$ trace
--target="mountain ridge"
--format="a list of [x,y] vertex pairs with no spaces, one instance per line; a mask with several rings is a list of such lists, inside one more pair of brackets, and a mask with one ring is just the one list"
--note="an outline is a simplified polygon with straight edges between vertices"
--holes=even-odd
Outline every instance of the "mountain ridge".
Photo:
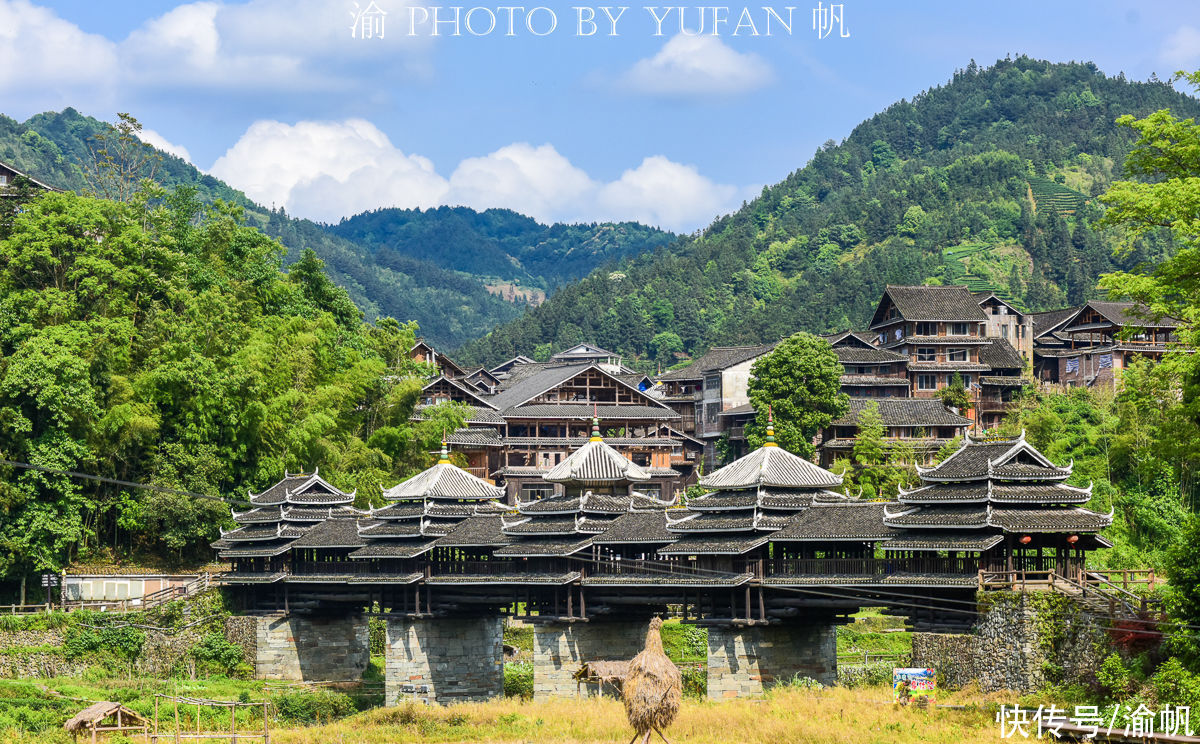
[[459,350],[463,363],[491,363],[534,350],[546,354],[585,340],[621,353],[645,371],[670,366],[713,345],[763,343],[800,330],[824,332],[863,327],[885,284],[964,283],[977,289],[997,289],[1033,311],[1076,304],[1095,295],[1096,277],[1102,272],[1155,263],[1172,251],[1169,235],[1146,236],[1120,257],[1112,255],[1118,238],[1090,227],[1103,211],[1093,198],[1118,176],[1134,135],[1114,123],[1118,116],[1171,108],[1183,116],[1200,116],[1200,102],[1159,81],[1139,82],[1103,75],[1093,63],[1055,63],[1017,56],[983,69],[973,62],[943,84],[897,102],[856,126],[841,143],[826,142],[810,161],[733,214],[720,217],[702,231],[564,286],[547,302]]

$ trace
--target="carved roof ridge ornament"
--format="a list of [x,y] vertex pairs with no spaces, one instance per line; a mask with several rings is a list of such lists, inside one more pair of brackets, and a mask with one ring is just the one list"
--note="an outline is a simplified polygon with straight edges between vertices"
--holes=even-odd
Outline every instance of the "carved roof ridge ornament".
[[888,508],[889,505],[885,503],[883,507],[883,516],[885,520],[893,519],[902,516],[919,511],[919,507],[914,506],[897,513],[891,513]]
[[676,520],[672,520],[669,514],[664,512],[666,523],[668,527],[688,521],[700,515],[694,512]]

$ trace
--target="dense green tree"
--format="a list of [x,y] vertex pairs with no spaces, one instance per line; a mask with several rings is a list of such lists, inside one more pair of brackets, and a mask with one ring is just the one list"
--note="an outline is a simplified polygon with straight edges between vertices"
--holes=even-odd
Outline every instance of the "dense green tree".
[[27,201],[0,234],[0,316],[0,453],[7,459],[61,471],[77,471],[211,496],[211,500],[170,492],[123,488],[42,471],[6,468],[0,483],[0,578],[57,569],[75,558],[111,549],[162,557],[206,556],[217,526],[229,518],[229,505],[218,498],[241,502],[247,489],[261,489],[290,471],[320,467],[335,483],[358,490],[364,499],[427,464],[443,430],[461,425],[463,412],[454,406],[434,409],[415,425],[411,421],[427,369],[408,359],[417,328],[387,319],[368,327],[344,291],[332,284],[315,254],[307,254],[286,273],[281,272],[282,245],[243,223],[239,208],[219,202],[204,207],[187,188],[171,192],[149,187],[123,203],[52,192]]
[[747,427],[746,436],[750,447],[760,447],[764,441],[769,406],[775,422],[775,436],[779,446],[804,457],[810,457],[814,453],[813,439],[819,430],[848,411],[848,397],[840,391],[841,365],[829,344],[821,338],[804,333],[797,333],[781,342],[773,351],[753,363],[748,388],[749,398],[756,412],[756,420]]

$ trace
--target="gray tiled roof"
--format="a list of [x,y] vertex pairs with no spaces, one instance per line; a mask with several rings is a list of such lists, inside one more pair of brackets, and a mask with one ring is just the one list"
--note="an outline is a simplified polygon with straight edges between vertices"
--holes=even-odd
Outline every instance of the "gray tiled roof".
[[988,523],[988,512],[985,506],[939,506],[899,507],[893,505],[883,517],[884,524],[893,527],[931,527],[940,528],[949,527],[972,528],[986,527]]
[[1166,317],[1156,320],[1144,305],[1131,302],[1114,302],[1093,300],[1084,305],[1063,327],[1064,331],[1076,325],[1077,316],[1082,314],[1089,307],[1095,310],[1099,315],[1115,325],[1150,328],[1175,328],[1180,324],[1177,319]]
[[952,412],[938,399],[904,398],[850,398],[847,414],[832,422],[832,426],[857,426],[858,418],[862,410],[872,403],[877,404],[884,427],[902,427],[967,426],[971,424],[971,420]]
[[844,374],[840,376],[839,382],[842,387],[853,386],[881,386],[902,387],[907,388],[912,383],[905,377],[895,377],[853,374]]
[[772,542],[839,540],[871,541],[888,537],[894,532],[883,525],[883,515],[887,502],[848,502],[839,504],[817,505],[791,517],[785,527],[769,536]]
[[1031,386],[1034,384],[1030,379],[1015,375],[984,375],[979,378],[980,384],[985,385],[1016,387],[1022,387]]
[[355,559],[385,558],[396,558],[403,559],[416,557],[426,552],[436,544],[436,540],[426,539],[425,540],[403,541],[383,541],[371,543],[350,553],[348,558]]
[[674,519],[668,522],[667,529],[673,532],[682,533],[707,532],[748,532],[756,530],[756,522],[754,509],[747,512],[705,512],[693,513],[684,518]]
[[660,555],[699,555],[703,554],[740,555],[748,552],[766,543],[769,537],[762,533],[745,533],[734,536],[727,536],[700,533],[683,536],[677,541],[658,549]]
[[[880,303],[881,308],[889,298],[903,318],[910,321],[985,321],[987,318],[979,303],[966,286],[958,285],[936,286],[888,285],[885,290],[885,297]],[[879,318],[872,320],[872,329],[879,324]]]
[[1021,437],[1015,440],[994,440],[977,441],[968,437],[964,441],[962,447],[935,467],[929,468],[918,467],[918,472],[923,480],[977,480],[989,477],[989,461],[991,475],[994,479],[1031,480],[1063,480],[1071,473],[1070,469],[1053,467],[1046,458]]
[[867,349],[856,346],[841,346],[834,349],[839,361],[844,364],[887,364],[904,363],[908,361],[909,357],[900,353],[877,348]]
[[1064,323],[1072,318],[1078,311],[1080,307],[1071,307],[1058,310],[1036,313],[1032,313],[1033,333],[1035,339],[1058,330]]
[[992,483],[990,490],[987,481],[972,481],[963,483],[938,483],[899,494],[899,502],[912,504],[961,503],[983,503],[989,501],[994,504],[1043,504],[1047,505],[1085,503],[1091,498],[1090,490],[1071,487],[1060,483],[1047,483],[1041,482],[1014,484]]
[[501,516],[472,516],[459,524],[444,537],[438,540],[437,545],[441,547],[485,547],[502,546],[511,542],[511,538],[503,533]]
[[1018,351],[1005,339],[990,339],[990,343],[980,349],[979,354],[980,362],[990,367],[993,371],[1003,369],[1020,370],[1023,365],[1023,361]]
[[803,488],[828,488],[842,485],[842,478],[831,473],[804,459],[776,446],[764,446],[702,478],[699,485],[707,488],[720,489],[740,489],[760,487]]
[[[488,408],[477,406],[470,406],[467,412],[466,422],[469,423],[499,425],[505,423],[505,419],[498,411]],[[415,408],[412,419],[417,420],[423,420],[427,419],[426,409],[434,407],[434,406],[419,405]]]
[[504,533],[511,536],[530,535],[574,535],[578,526],[575,515],[565,517],[541,517],[509,521],[503,528]]
[[284,500],[286,491],[296,489],[311,477],[306,474],[299,474],[295,475],[289,475],[258,494],[251,494],[251,502],[256,504],[269,505],[282,504]]
[[498,430],[494,428],[460,428],[449,434],[447,438],[447,443],[453,446],[480,447],[498,447],[503,446],[504,442]]
[[645,469],[636,464],[603,441],[590,441],[546,472],[542,479],[555,483],[573,483],[604,484],[648,481],[651,476]]
[[[590,421],[593,417],[594,408],[592,404],[582,403],[535,403],[504,410],[504,419],[525,418],[565,419]],[[596,409],[602,422],[612,420],[635,419],[670,420],[683,418],[680,414],[663,405],[598,404]]]
[[292,543],[292,548],[333,548],[360,547],[366,545],[366,541],[358,535],[358,519],[339,519],[335,518],[324,521],[311,528],[301,537]]
[[1007,532],[1056,532],[1073,531],[1094,532],[1111,525],[1113,517],[1078,507],[1062,507],[1058,508],[994,508],[990,518],[991,523]]
[[567,556],[589,547],[592,543],[592,536],[583,537],[577,536],[559,539],[551,538],[526,538],[497,549],[492,553],[496,556],[517,557],[554,557]]
[[502,497],[505,491],[504,487],[493,485],[451,464],[436,464],[431,467],[385,491],[384,498],[391,500],[448,499],[493,499]]
[[633,512],[624,514],[612,522],[605,531],[595,537],[594,542],[599,545],[651,543],[665,543],[675,541],[678,536],[666,530],[666,519],[663,511],[656,512]]
[[749,346],[714,347],[696,359],[688,366],[665,373],[657,379],[666,381],[675,380],[691,380],[702,379],[707,372],[725,369],[766,354],[773,350],[776,344]]
[[880,545],[886,551],[912,550],[921,551],[938,551],[943,550],[954,551],[983,552],[1005,540],[1002,535],[974,533],[948,533],[929,531],[905,530],[898,532],[889,540]]

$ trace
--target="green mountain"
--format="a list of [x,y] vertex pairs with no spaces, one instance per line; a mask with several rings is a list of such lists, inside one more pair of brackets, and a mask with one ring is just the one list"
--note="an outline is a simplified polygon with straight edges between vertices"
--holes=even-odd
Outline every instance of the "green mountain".
[[[541,300],[550,289],[587,274],[597,266],[666,244],[674,235],[633,223],[547,226],[508,210],[491,210],[481,213],[465,208],[429,210],[380,210],[355,217],[335,226],[324,226],[262,207],[228,185],[175,156],[161,152],[153,177],[165,186],[193,185],[205,202],[219,198],[245,208],[247,223],[280,240],[287,249],[285,264],[292,264],[309,247],[325,262],[326,271],[335,283],[345,288],[369,321],[384,316],[417,321],[422,334],[437,346],[454,347],[482,335],[498,324],[518,317],[524,308],[522,297]],[[59,113],[42,113],[22,123],[0,115],[0,160],[49,184],[69,190],[85,191],[93,138],[108,125],[69,108]],[[488,290],[489,283],[498,294],[508,288],[510,300]],[[533,290],[522,295],[520,287]]]
[[598,266],[636,255],[669,243],[676,236],[635,222],[545,225],[508,209],[490,209],[480,212],[464,207],[442,207],[428,210],[382,209],[363,213],[326,228],[332,233],[368,248],[377,256],[389,251],[434,264],[445,269],[547,290],[584,276]]
[[702,233],[604,269],[558,291],[549,301],[465,347],[456,355],[466,362],[496,362],[522,352],[557,350],[585,340],[619,351],[645,368],[675,364],[681,352],[694,354],[714,345],[765,342],[799,330],[818,332],[864,327],[886,283],[965,283],[977,289],[992,288],[1034,311],[1079,302],[1093,296],[1099,273],[1158,260],[1172,249],[1167,236],[1151,236],[1114,257],[1118,236],[1090,228],[1103,209],[1093,198],[1118,177],[1134,136],[1114,123],[1117,116],[1170,108],[1183,117],[1200,115],[1200,102],[1159,81],[1139,82],[1104,75],[1091,63],[1055,64],[1023,57],[958,71],[948,83],[899,102],[857,126],[842,143],[826,142],[808,164],[733,214],[719,219]]

